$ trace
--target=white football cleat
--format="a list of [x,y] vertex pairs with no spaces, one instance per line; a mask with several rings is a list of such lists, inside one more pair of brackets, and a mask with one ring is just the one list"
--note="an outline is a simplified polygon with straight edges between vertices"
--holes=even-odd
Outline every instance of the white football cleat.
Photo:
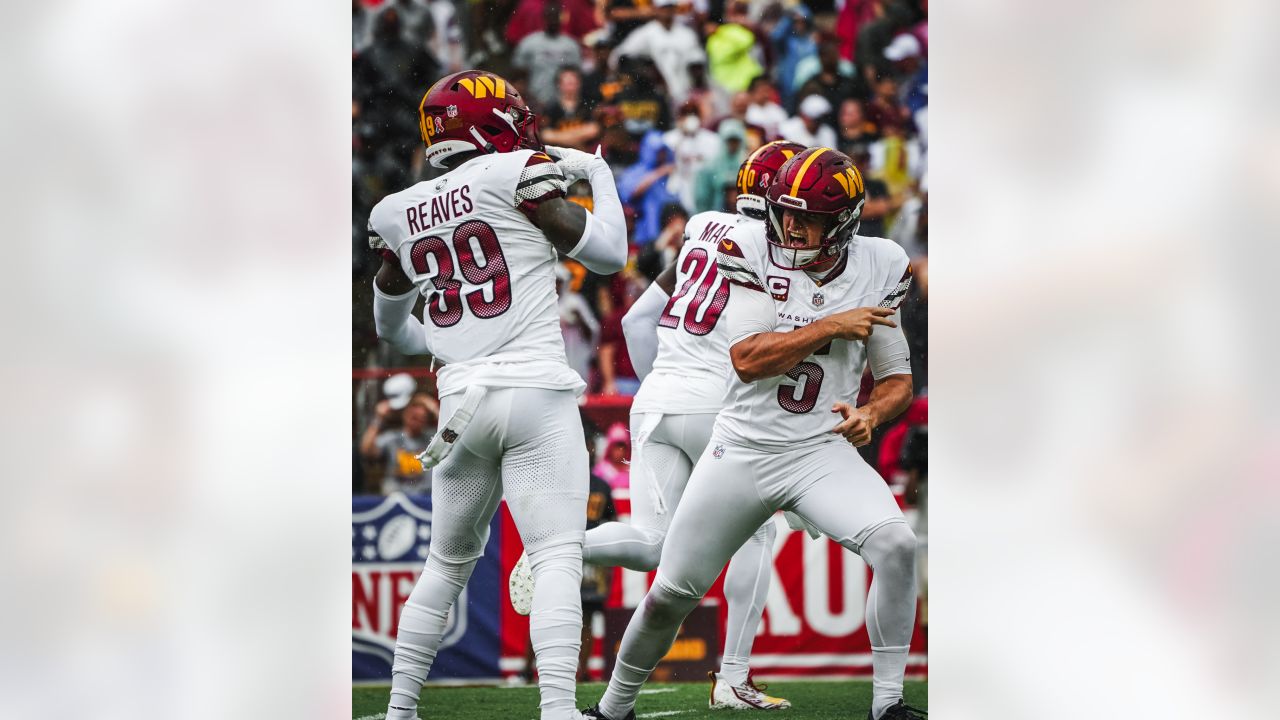
[[527,554],[522,553],[509,578],[509,597],[514,610],[521,615],[528,616],[532,610],[534,587],[534,582]]
[[723,680],[717,672],[707,673],[712,685],[709,705],[711,709],[756,710],[778,710],[791,708],[791,704],[788,700],[767,695],[762,691],[768,686],[757,686],[749,676],[743,685],[733,686]]

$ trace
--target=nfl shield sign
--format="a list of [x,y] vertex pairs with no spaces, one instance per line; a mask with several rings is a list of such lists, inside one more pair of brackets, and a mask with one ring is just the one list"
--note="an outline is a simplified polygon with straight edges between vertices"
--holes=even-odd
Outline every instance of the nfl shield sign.
[[812,304],[816,307],[821,307],[824,303],[825,299],[822,293],[814,293],[812,300]]
[[[397,494],[387,497],[353,497],[352,532],[352,621],[353,680],[389,679],[400,612],[422,570],[432,540],[432,519],[430,498]],[[496,520],[491,526],[491,541],[448,619],[431,679],[493,678],[499,676],[499,596],[498,527]]]

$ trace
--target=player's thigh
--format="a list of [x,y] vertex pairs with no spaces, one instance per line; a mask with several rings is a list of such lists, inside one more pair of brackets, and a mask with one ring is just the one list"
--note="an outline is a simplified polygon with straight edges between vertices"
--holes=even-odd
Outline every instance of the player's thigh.
[[630,478],[631,523],[634,527],[665,532],[687,484],[693,465],[683,449],[676,444],[679,434],[681,417],[651,413],[637,413],[631,417],[632,444]]
[[755,484],[753,452],[723,453],[717,458],[713,447],[709,447],[694,469],[669,529],[659,564],[657,577],[669,588],[685,595],[700,597],[706,593],[731,557],[775,511],[761,497]]
[[[849,549],[858,552],[862,543],[873,531],[887,524],[906,520],[887,484],[879,474],[864,461],[853,446],[845,442],[832,442],[796,452],[786,465],[790,466],[790,476],[783,507],[796,513],[820,531]],[[788,473],[787,466],[774,469],[778,473]]]
[[696,463],[709,445],[715,423],[716,413],[699,413],[670,416],[671,421],[669,431],[672,436],[671,441],[681,449],[689,459],[691,463]]
[[432,534],[431,551],[445,557],[462,560],[477,558],[481,555],[488,537],[490,522],[501,498],[502,489],[500,464],[496,458],[486,458],[476,455],[464,445],[458,445],[434,471],[432,499]]
[[507,414],[502,459],[502,479],[505,496],[526,549],[533,549],[552,541],[580,539],[584,532],[589,481],[588,459],[580,416],[576,400],[571,392],[531,388],[513,388],[502,392],[495,410]]

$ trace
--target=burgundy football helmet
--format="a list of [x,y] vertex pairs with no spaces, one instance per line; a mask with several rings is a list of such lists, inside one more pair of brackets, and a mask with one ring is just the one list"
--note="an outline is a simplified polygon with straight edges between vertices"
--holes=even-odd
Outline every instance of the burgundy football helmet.
[[524,148],[542,150],[537,129],[537,118],[514,86],[495,74],[479,70],[468,70],[449,75],[436,82],[425,94],[419,106],[420,130],[426,149],[425,157],[434,167],[443,167],[444,159],[462,152],[479,151],[487,153],[512,151]]
[[[766,232],[772,262],[782,269],[801,269],[840,256],[856,232],[865,200],[864,180],[849,156],[830,148],[818,147],[805,150],[789,159],[779,170],[766,192],[767,217]],[[825,223],[819,246],[796,247],[787,243],[782,217],[787,209],[821,217]]]
[[804,151],[806,147],[797,143],[783,140],[779,140],[762,145],[747,157],[739,168],[736,184],[739,194],[736,201],[736,208],[739,213],[760,220],[765,218],[766,209],[765,196],[767,189],[783,164],[792,157]]

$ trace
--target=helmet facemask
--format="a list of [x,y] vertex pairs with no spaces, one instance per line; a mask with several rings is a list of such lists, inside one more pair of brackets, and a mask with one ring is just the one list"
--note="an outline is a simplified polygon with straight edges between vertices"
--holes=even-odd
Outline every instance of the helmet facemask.
[[[768,226],[766,235],[769,246],[770,260],[777,267],[788,270],[802,270],[839,257],[847,247],[860,224],[860,215],[864,199],[854,208],[848,208],[834,215],[809,211],[799,207],[790,207],[792,211],[820,218],[826,216],[826,222],[818,247],[794,247],[787,244],[788,238],[783,221],[787,206],[772,202],[767,203]],[[804,203],[803,201],[784,196],[782,202]]]

